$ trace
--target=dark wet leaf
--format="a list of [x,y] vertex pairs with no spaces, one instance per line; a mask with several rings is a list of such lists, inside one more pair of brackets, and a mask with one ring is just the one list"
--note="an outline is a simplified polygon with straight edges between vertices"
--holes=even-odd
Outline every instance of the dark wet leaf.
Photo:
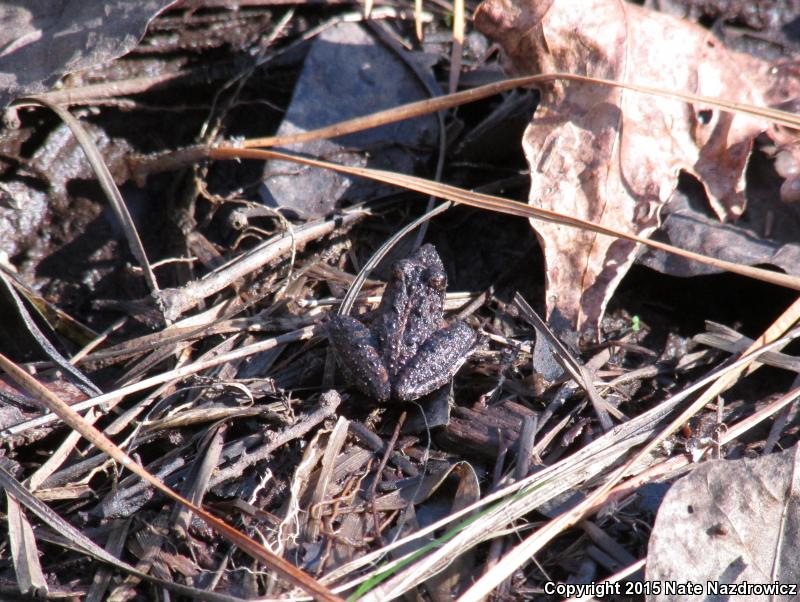
[[6,2],[0,5],[0,105],[5,106],[15,98],[23,95],[45,92],[61,75],[81,70],[109,61],[128,52],[137,44],[150,20],[167,7],[174,4],[175,0],[108,0],[104,2],[86,2],[79,0],[23,0]]
[[[398,56],[372,37],[359,24],[343,23],[325,32],[313,43],[294,91],[293,98],[277,134],[288,135],[306,131],[397,105],[427,98],[427,93],[412,71]],[[289,147],[299,152],[316,156],[322,156],[347,165],[368,166],[408,173],[412,172],[420,147],[431,146],[435,138],[437,123],[435,116],[429,115],[372,129],[332,140],[318,140]],[[345,196],[351,200],[362,199],[375,194],[377,187],[374,183],[353,180],[340,174],[285,162],[270,162],[265,169],[261,196],[267,204],[292,210],[305,217],[322,216],[336,208],[338,202]]]
[[[668,208],[667,216],[659,231],[658,238],[678,247],[733,262],[749,265],[771,265],[791,274],[800,274],[800,245],[793,242],[782,243],[762,237],[744,224],[723,223],[695,209],[682,198],[674,198]],[[715,273],[721,271],[712,267],[678,257],[658,250],[648,249],[638,258],[637,262],[670,275],[683,277]]]

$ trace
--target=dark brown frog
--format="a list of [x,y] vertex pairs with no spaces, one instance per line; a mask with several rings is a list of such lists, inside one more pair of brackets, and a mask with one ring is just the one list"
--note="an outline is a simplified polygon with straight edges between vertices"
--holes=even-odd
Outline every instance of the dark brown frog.
[[447,282],[443,264],[434,247],[427,243],[410,257],[396,262],[392,267],[392,274],[378,308],[361,320],[348,316],[335,316],[328,325],[328,334],[338,362],[348,379],[362,391],[382,402],[393,398],[404,401],[410,401],[426,395],[448,383],[459,369],[474,346],[476,333],[462,321],[455,321],[449,324],[444,320],[443,303]]

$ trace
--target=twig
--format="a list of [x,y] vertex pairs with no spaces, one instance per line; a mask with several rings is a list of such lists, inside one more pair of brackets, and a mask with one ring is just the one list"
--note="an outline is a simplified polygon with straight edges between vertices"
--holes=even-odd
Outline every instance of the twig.
[[266,459],[277,449],[289,442],[302,437],[327,418],[335,414],[341,399],[335,391],[331,390],[325,392],[320,398],[319,405],[315,410],[301,418],[293,425],[273,436],[270,441],[258,449],[249,452],[235,463],[212,476],[209,487],[214,487],[233,478],[240,476],[245,468]]
[[94,142],[80,123],[67,109],[42,97],[31,97],[17,102],[30,102],[42,105],[56,113],[69,128],[75,137],[85,154],[126,236],[130,250],[138,262],[151,293],[157,293],[159,288],[154,274],[141,241],[136,230],[133,220],[108,168],[102,158]]
[[12,380],[26,389],[61,418],[67,425],[81,433],[86,439],[108,455],[171,499],[189,508],[210,527],[255,559],[266,564],[290,583],[301,588],[321,600],[340,602],[340,598],[296,567],[255,541],[234,529],[202,508],[185,499],[152,475],[95,428],[85,422],[81,416],[18,366],[0,354],[0,366]]
[[727,261],[690,251],[665,243],[572,216],[501,197],[475,192],[413,176],[382,170],[343,165],[271,150],[221,147],[209,150],[210,157],[216,159],[258,159],[262,160],[277,159],[331,170],[394,185],[421,193],[448,199],[461,204],[524,218],[545,221],[637,243],[707,265],[754,279],[800,291],[800,277]]
[[[101,406],[105,411],[107,402],[118,401],[126,396],[172,380],[181,379],[196,373],[221,364],[274,348],[283,344],[309,339],[317,333],[317,327],[310,326],[283,335],[241,347],[235,350],[201,362],[195,362],[189,365],[147,378],[139,382],[122,387],[114,391],[97,396],[71,406],[72,410],[78,412],[92,407]],[[29,429],[38,427],[57,420],[60,416],[50,413],[0,431],[0,437],[21,434]]]
[[376,492],[378,484],[382,477],[382,474],[392,454],[403,425],[407,415],[405,410],[401,415],[395,426],[391,439],[386,445],[384,453],[376,470],[374,478],[370,488],[367,502],[372,512],[376,539],[383,545],[380,524],[375,506]]
[[291,250],[294,243],[303,244],[319,238],[342,226],[349,226],[365,216],[363,209],[346,212],[336,219],[329,219],[312,222],[296,229],[293,234],[283,233],[267,240],[198,280],[193,281],[180,288],[163,289],[155,296],[161,311],[168,322],[172,322],[205,299]]

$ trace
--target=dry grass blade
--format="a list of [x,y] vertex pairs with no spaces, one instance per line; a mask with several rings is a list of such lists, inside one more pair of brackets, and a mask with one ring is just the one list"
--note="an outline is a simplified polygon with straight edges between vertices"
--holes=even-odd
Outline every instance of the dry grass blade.
[[[328,490],[334,471],[336,461],[345,443],[348,433],[349,420],[340,416],[335,426],[331,432],[321,461],[320,474],[312,494],[311,501],[308,507],[317,508],[321,506],[329,494]],[[312,541],[316,540],[322,527],[320,519],[315,516],[308,523],[306,527],[306,537]]]
[[318,600],[336,601],[341,599],[302,571],[282,558],[276,555],[259,543],[237,531],[222,521],[178,494],[142,467],[93,426],[86,423],[81,416],[18,366],[0,354],[0,366],[14,382],[27,390],[42,403],[55,413],[70,427],[79,432],[92,444],[171,499],[190,509],[209,526],[255,559],[263,563],[287,581],[307,592]]
[[6,491],[8,532],[10,550],[20,592],[22,595],[46,596],[48,588],[39,560],[39,554],[32,528],[18,502],[10,492]]
[[[75,431],[71,431],[52,453],[48,459],[26,480],[26,484],[32,492],[37,491],[40,487],[52,474],[58,470],[67,459],[77,445],[81,435]],[[94,423],[100,415],[95,409],[90,409],[86,414],[84,418],[87,422]]]
[[448,92],[452,94],[456,91],[458,85],[458,81],[461,71],[462,55],[464,40],[466,19],[465,14],[464,0],[454,0],[453,5],[453,24],[452,35],[453,43],[451,51],[449,77]]
[[[156,375],[78,403],[70,409],[80,411],[90,408],[118,402],[127,395],[144,390],[174,380],[178,380],[207,369],[257,353],[271,349],[283,344],[305,340],[313,336],[316,331],[316,327],[306,327],[283,335],[241,347],[237,349],[206,360],[199,361]],[[0,431],[0,436],[20,434],[28,430],[51,422],[60,417],[57,413],[51,413]]]
[[795,401],[800,397],[800,386],[795,386],[792,390],[773,401],[753,414],[726,429],[724,433],[720,436],[720,446],[733,441],[740,436]]
[[[739,373],[762,353],[778,347],[791,337],[784,337],[708,376],[669,398],[651,410],[632,419],[587,445],[571,456],[501,491],[486,497],[478,503],[416,533],[414,538],[464,517],[467,512],[505,498],[504,502],[485,510],[477,522],[465,521],[441,537],[426,557],[404,571],[394,575],[384,584],[369,593],[364,600],[375,601],[394,597],[417,585],[446,566],[465,548],[474,546],[502,531],[506,525],[523,516],[561,492],[574,489],[626,457],[630,450],[643,443],[648,447],[608,477],[613,483],[599,495],[593,494],[580,506],[585,514],[576,517],[571,512],[547,524],[533,535],[544,532],[546,539],[539,547],[561,532],[565,526],[551,527],[553,523],[570,518],[569,526],[576,523],[606,499],[605,494],[623,475],[630,474],[632,465],[644,462],[646,466],[651,441],[661,436],[660,423],[679,403],[727,375]],[[516,559],[528,560],[533,552],[525,549]],[[363,566],[362,561],[375,560],[371,554],[350,564]],[[684,424],[686,413],[672,424]],[[509,560],[507,555],[497,567]],[[408,542],[394,542],[391,547]]]
[[720,269],[751,278],[795,290],[800,290],[800,277],[733,263],[686,250],[664,243],[620,231],[570,216],[532,206],[500,197],[474,192],[417,177],[381,170],[346,166],[269,150],[222,147],[209,150],[209,157],[216,159],[278,159],[327,169],[375,180],[471,206],[525,218],[542,220],[591,231],[616,238],[622,238]]
[[561,80],[574,81],[624,89],[646,94],[688,102],[714,106],[723,110],[762,118],[774,123],[795,129],[800,129],[800,116],[786,111],[729,102],[722,99],[709,98],[689,93],[667,90],[566,73],[555,73],[528,76],[503,80],[468,90],[404,105],[290,136],[277,136],[249,139],[240,145],[245,148],[284,146],[324,138],[332,138],[374,127],[455,107],[480,100],[508,90]]
[[[0,489],[4,489],[19,502],[38,517],[64,539],[55,543],[81,552],[118,569],[181,595],[188,596],[193,599],[211,602],[242,602],[239,598],[202,590],[163,580],[137,570],[132,566],[122,561],[99,546],[85,536],[78,530],[54,512],[40,500],[23,487],[4,467],[0,466]],[[47,533],[40,533],[41,539],[48,539]]]
[[[709,321],[706,321],[706,332],[694,336],[693,341],[731,353],[740,353],[747,349],[753,342],[753,340],[726,326]],[[778,352],[765,353],[761,362],[771,366],[800,373],[800,358]]]
[[[641,559],[636,562],[628,566],[598,583],[598,586],[607,583],[609,584],[616,583],[625,579],[631,575],[644,568],[647,559]],[[580,597],[570,598],[564,602],[590,602],[596,599],[594,595],[586,595]]]
[[34,103],[48,108],[58,115],[70,129],[84,152],[97,177],[100,184],[126,236],[131,252],[138,262],[142,270],[147,284],[151,292],[157,292],[159,288],[154,274],[141,241],[136,230],[133,220],[108,168],[93,141],[79,122],[67,109],[44,98],[33,97],[19,100],[18,103]]
[[422,0],[414,0],[414,13],[415,31],[417,38],[420,42],[423,38],[423,4]]
[[19,275],[11,271],[0,261],[0,278],[7,279],[8,283],[16,289],[17,293],[27,301],[46,322],[53,325],[58,332],[79,344],[86,344],[95,339],[99,335],[90,328],[37,293],[22,280]]
[[95,395],[101,392],[99,388],[57,350],[41,330],[16,291],[13,281],[4,271],[0,271],[0,292],[5,287],[5,294],[13,305],[16,314],[24,324],[30,336],[34,338],[41,349],[54,364],[71,376],[76,385],[88,395]]
[[524,563],[554,537],[583,518],[603,500],[611,490],[630,470],[634,465],[649,454],[662,442],[684,424],[706,404],[735,383],[738,377],[763,353],[779,347],[800,335],[800,329],[795,329],[784,337],[775,339],[786,330],[788,324],[795,324],[800,306],[800,298],[756,341],[752,344],[745,354],[736,362],[703,393],[629,461],[610,475],[606,482],[573,509],[552,520],[517,546],[507,555],[489,572],[480,579],[460,598],[460,602],[468,602],[480,600]]
[[615,87],[690,103],[700,103],[727,111],[758,117],[789,128],[800,130],[800,116],[786,111],[743,104],[683,92],[679,92],[566,73],[553,73],[507,79],[467,90],[411,103],[296,134],[246,139],[236,145],[221,145],[212,151],[200,144],[154,158],[137,158],[130,163],[135,178],[142,178],[147,174],[176,169],[194,162],[200,161],[217,151],[238,148],[256,148],[284,146],[326,138],[334,138],[391,123],[453,108],[489,97],[512,89],[561,80],[582,82],[604,86]]
[[405,226],[386,240],[364,265],[352,283],[341,303],[337,314],[342,315],[349,315],[363,284],[373,270],[393,247],[405,236],[420,225],[426,223],[434,217],[444,212],[452,205],[448,201],[425,213]]
[[[419,538],[448,527],[452,530],[436,542],[441,547],[435,553],[446,561],[453,558],[464,541],[474,545],[488,538],[493,529],[500,529],[510,522],[525,515],[556,494],[571,488],[577,487],[589,477],[596,474],[607,467],[632,447],[641,443],[653,434],[657,425],[673,410],[676,405],[711,382],[718,375],[712,375],[673,396],[647,412],[635,417],[594,441],[571,456],[528,477],[490,494],[477,502],[377,551],[366,555],[336,570],[325,578],[325,582],[329,583],[377,561],[389,551],[405,546]],[[454,533],[469,528],[467,522],[455,523],[480,510],[484,512],[473,534],[457,535],[458,540],[441,544]],[[405,582],[408,588],[424,580],[417,570],[416,577]],[[388,571],[403,562],[402,558],[382,568]],[[487,512],[487,506],[506,499],[505,505],[498,504]]]
[[[209,429],[201,444],[202,456],[192,469],[192,473],[185,486],[184,494],[192,503],[201,504],[208,487],[212,474],[219,462],[224,445],[223,435],[225,431],[224,424],[217,423]],[[172,522],[176,530],[184,535],[182,537],[188,537],[188,530],[191,519],[191,513],[187,507],[176,506],[172,515]]]
[[533,326],[539,336],[544,337],[547,341],[556,360],[578,385],[587,393],[602,426],[606,432],[614,426],[608,413],[612,412],[619,421],[624,417],[616,408],[606,403],[597,391],[593,383],[593,379],[586,368],[553,333],[542,319],[518,292],[513,300],[520,312],[521,316]]
[[[129,534],[133,518],[129,517],[118,521],[114,525],[105,543],[104,549],[110,554],[115,557],[119,557],[123,552],[125,544]],[[107,592],[111,583],[113,572],[110,567],[102,566],[97,569],[94,576],[90,590],[87,594],[85,602],[102,602],[105,598]]]

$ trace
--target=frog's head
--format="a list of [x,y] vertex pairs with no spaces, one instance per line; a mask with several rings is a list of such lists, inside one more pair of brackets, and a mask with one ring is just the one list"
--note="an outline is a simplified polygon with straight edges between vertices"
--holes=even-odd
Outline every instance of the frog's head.
[[447,278],[445,272],[435,267],[427,267],[423,273],[423,280],[428,287],[437,293],[444,294],[447,287]]

